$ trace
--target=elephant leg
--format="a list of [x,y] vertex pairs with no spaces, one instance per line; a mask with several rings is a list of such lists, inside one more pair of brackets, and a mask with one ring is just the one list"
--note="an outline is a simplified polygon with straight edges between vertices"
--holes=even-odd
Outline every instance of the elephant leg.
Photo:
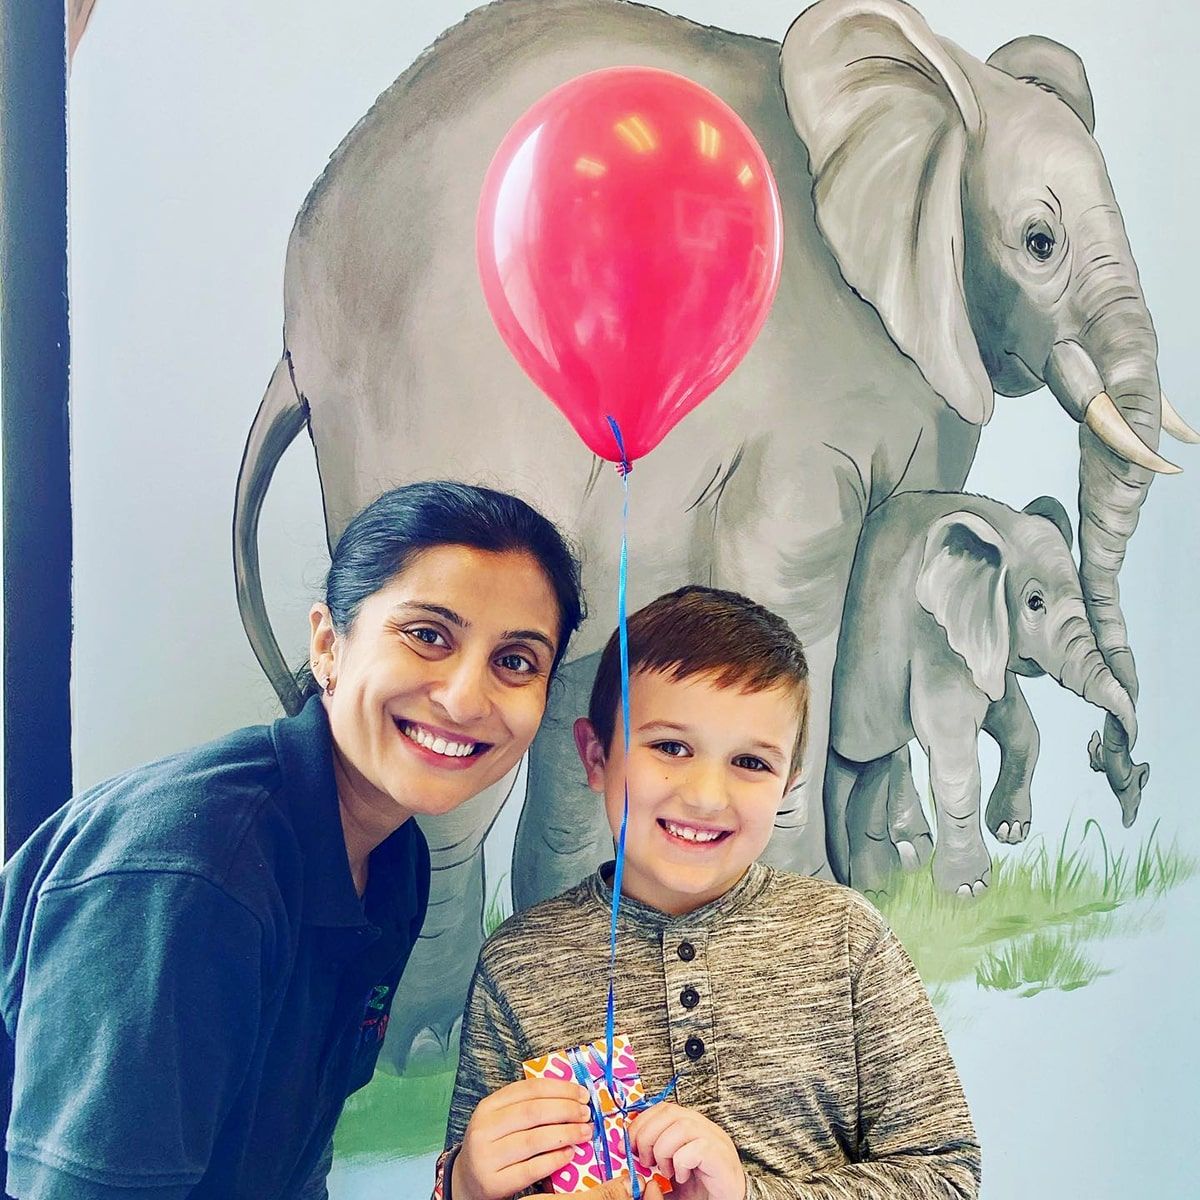
[[1040,748],[1040,738],[1038,729],[1015,674],[1006,674],[1006,688],[1003,698],[990,705],[983,721],[983,728],[1000,749],[1000,770],[986,809],[986,825],[1000,842],[1012,844],[1020,843],[1027,836],[1031,821],[1031,783]]
[[826,777],[827,754],[832,753],[829,746],[833,664],[837,636],[812,643],[804,642],[809,671],[809,698],[807,738],[804,763],[798,782],[784,798],[775,823],[775,831],[763,859],[778,868],[825,878],[838,878],[827,858],[828,847],[827,820],[822,785]]
[[982,895],[991,880],[991,859],[983,839],[980,821],[980,774],[978,756],[978,735],[989,704],[987,697],[963,679],[948,679],[943,670],[927,672],[915,663],[910,696],[914,729],[929,759],[930,780],[937,825],[937,842],[932,861],[933,878],[938,889],[968,897]]
[[552,687],[544,719],[530,751],[526,798],[515,836],[512,873],[514,911],[522,910],[577,883],[613,855],[613,839],[601,797],[589,790],[574,742],[573,729],[575,718],[587,712],[590,691],[599,659],[598,652],[564,665]]
[[888,818],[888,805],[892,755],[886,755],[860,767],[848,804],[846,821],[851,859],[850,884],[868,896],[875,896],[886,892],[890,879],[901,866],[901,859],[891,839]]
[[834,878],[840,883],[849,884],[851,867],[850,848],[847,819],[849,800],[858,777],[859,765],[843,758],[830,746],[826,761],[824,788],[825,830],[828,862]]
[[379,1064],[398,1073],[428,1058],[439,1064],[445,1056],[464,1007],[468,987],[484,937],[485,884],[483,843],[497,816],[512,792],[521,769],[517,766],[505,778],[447,814],[417,818],[429,845],[431,861],[430,897],[425,921],[398,989]]
[[915,871],[929,859],[933,851],[933,837],[912,777],[910,747],[906,744],[890,755],[887,808],[890,838],[896,848],[902,867],[907,871]]

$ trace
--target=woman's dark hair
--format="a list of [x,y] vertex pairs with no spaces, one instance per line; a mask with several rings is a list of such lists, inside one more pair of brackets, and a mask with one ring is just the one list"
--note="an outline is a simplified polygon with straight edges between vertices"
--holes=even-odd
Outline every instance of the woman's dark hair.
[[[453,481],[437,481],[405,485],[384,493],[355,516],[346,527],[334,549],[326,581],[325,599],[336,632],[348,633],[363,602],[394,579],[422,551],[444,545],[459,545],[490,552],[526,552],[538,561],[554,591],[559,609],[559,635],[551,675],[558,666],[571,637],[585,617],[578,562],[567,541],[553,524],[524,501],[503,492]],[[307,666],[299,674],[299,685],[306,698],[319,690]]]

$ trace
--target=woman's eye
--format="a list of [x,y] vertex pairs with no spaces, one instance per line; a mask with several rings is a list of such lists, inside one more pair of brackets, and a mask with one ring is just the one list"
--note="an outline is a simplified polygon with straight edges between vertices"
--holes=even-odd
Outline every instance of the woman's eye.
[[1027,607],[1034,612],[1040,612],[1045,611],[1045,602],[1043,597],[1038,593],[1034,592],[1029,595],[1026,601]]
[[735,766],[741,767],[756,772],[768,772],[772,769],[769,764],[757,756],[744,755],[736,757],[733,761]]
[[1030,254],[1041,263],[1047,261],[1053,253],[1055,245],[1055,240],[1052,234],[1043,229],[1037,228],[1029,231],[1026,236],[1026,247]]
[[422,643],[431,646],[444,646],[449,644],[439,630],[428,627],[415,627],[406,631],[409,636]]
[[522,654],[511,652],[501,656],[496,660],[502,669],[520,674],[531,674],[537,670],[536,664],[529,658]]
[[670,757],[682,757],[687,755],[688,751],[688,747],[682,743],[677,741],[662,741],[655,744],[654,748]]

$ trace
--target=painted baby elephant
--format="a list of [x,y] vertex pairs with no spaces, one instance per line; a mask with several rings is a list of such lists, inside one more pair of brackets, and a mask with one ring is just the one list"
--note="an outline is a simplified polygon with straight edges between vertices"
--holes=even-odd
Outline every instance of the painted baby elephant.
[[[764,148],[780,186],[786,242],[779,296],[756,344],[736,373],[638,466],[633,477],[631,606],[690,580],[733,586],[780,611],[805,642],[812,671],[811,753],[799,786],[781,812],[769,857],[795,870],[827,871],[821,798],[835,652],[851,565],[865,516],[896,490],[962,489],[996,392],[1016,396],[1048,383],[1080,429],[1085,599],[1103,651],[1131,689],[1135,683],[1114,581],[1153,470],[1171,469],[1156,453],[1161,411],[1154,335],[1112,187],[1092,131],[1092,100],[1079,59],[1068,49],[1039,37],[1012,41],[985,63],[934,35],[915,10],[894,0],[821,0],[799,16],[781,43],[726,33],[619,0],[499,0],[450,30],[385,92],[337,150],[297,216],[285,267],[284,350],[250,432],[235,504],[234,547],[240,608],[252,646],[288,709],[298,696],[267,621],[256,548],[258,517],[276,462],[305,425],[315,444],[329,541],[380,490],[400,482],[447,476],[500,485],[533,501],[581,544],[594,617],[582,630],[533,751],[512,876],[518,907],[570,885],[612,852],[609,829],[575,765],[570,722],[582,710],[598,652],[612,624],[621,488],[510,359],[486,312],[474,262],[474,223],[481,183],[493,152],[515,119],[550,88],[591,69],[627,64],[674,69],[716,92],[744,118]],[[436,865],[430,923],[409,974],[421,994],[397,1005],[396,1039],[458,1012],[481,935],[482,841],[506,792],[500,787],[464,811],[425,825]],[[1103,748],[1106,769],[1128,776],[1119,725]],[[597,129],[597,154],[632,152],[609,130]]]
[[966,895],[979,895],[989,883],[990,859],[980,830],[979,732],[986,729],[1002,748],[1001,772],[987,809],[987,824],[1002,841],[1021,841],[1030,824],[1030,782],[1038,751],[1038,734],[1017,678],[1045,673],[1118,720],[1129,746],[1137,736],[1133,701],[1105,663],[1087,616],[1080,579],[1072,556],[1070,520],[1058,501],[1042,496],[1019,513],[993,499],[954,493],[914,493],[895,496],[873,512],[865,524],[850,583],[836,669],[825,795],[830,862],[838,878],[864,891],[880,891],[901,860],[888,832],[898,817],[919,838],[916,815],[889,809],[889,790],[895,791],[897,762],[907,771],[907,745],[915,735],[927,754],[939,832],[932,870],[938,887]]

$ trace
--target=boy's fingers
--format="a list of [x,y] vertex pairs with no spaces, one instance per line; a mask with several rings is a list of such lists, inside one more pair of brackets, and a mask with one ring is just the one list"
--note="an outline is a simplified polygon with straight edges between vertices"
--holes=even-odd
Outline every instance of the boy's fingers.
[[495,1151],[502,1170],[544,1155],[570,1149],[589,1138],[593,1129],[590,1124],[570,1123],[525,1128],[496,1139],[494,1143]]
[[558,1126],[568,1124],[586,1124],[590,1134],[591,1126],[590,1109],[572,1099],[534,1099],[510,1105],[483,1115],[479,1127],[486,1128],[489,1138],[495,1140],[520,1131],[546,1126]]
[[507,1085],[492,1093],[479,1103],[478,1108],[488,1110],[499,1109],[539,1099],[556,1100],[573,1100],[586,1106],[589,1096],[582,1086],[573,1082],[538,1078],[521,1080]]
[[657,1182],[652,1180],[646,1184],[643,1193],[644,1200],[664,1200],[664,1196]]
[[559,1150],[529,1159],[507,1168],[496,1172],[495,1178],[506,1196],[515,1195],[553,1174],[569,1162],[573,1152],[569,1150]]
[[652,1146],[654,1141],[668,1124],[677,1119],[682,1110],[679,1106],[671,1102],[661,1102],[650,1109],[642,1112],[633,1119],[629,1126],[631,1140],[640,1157]]

